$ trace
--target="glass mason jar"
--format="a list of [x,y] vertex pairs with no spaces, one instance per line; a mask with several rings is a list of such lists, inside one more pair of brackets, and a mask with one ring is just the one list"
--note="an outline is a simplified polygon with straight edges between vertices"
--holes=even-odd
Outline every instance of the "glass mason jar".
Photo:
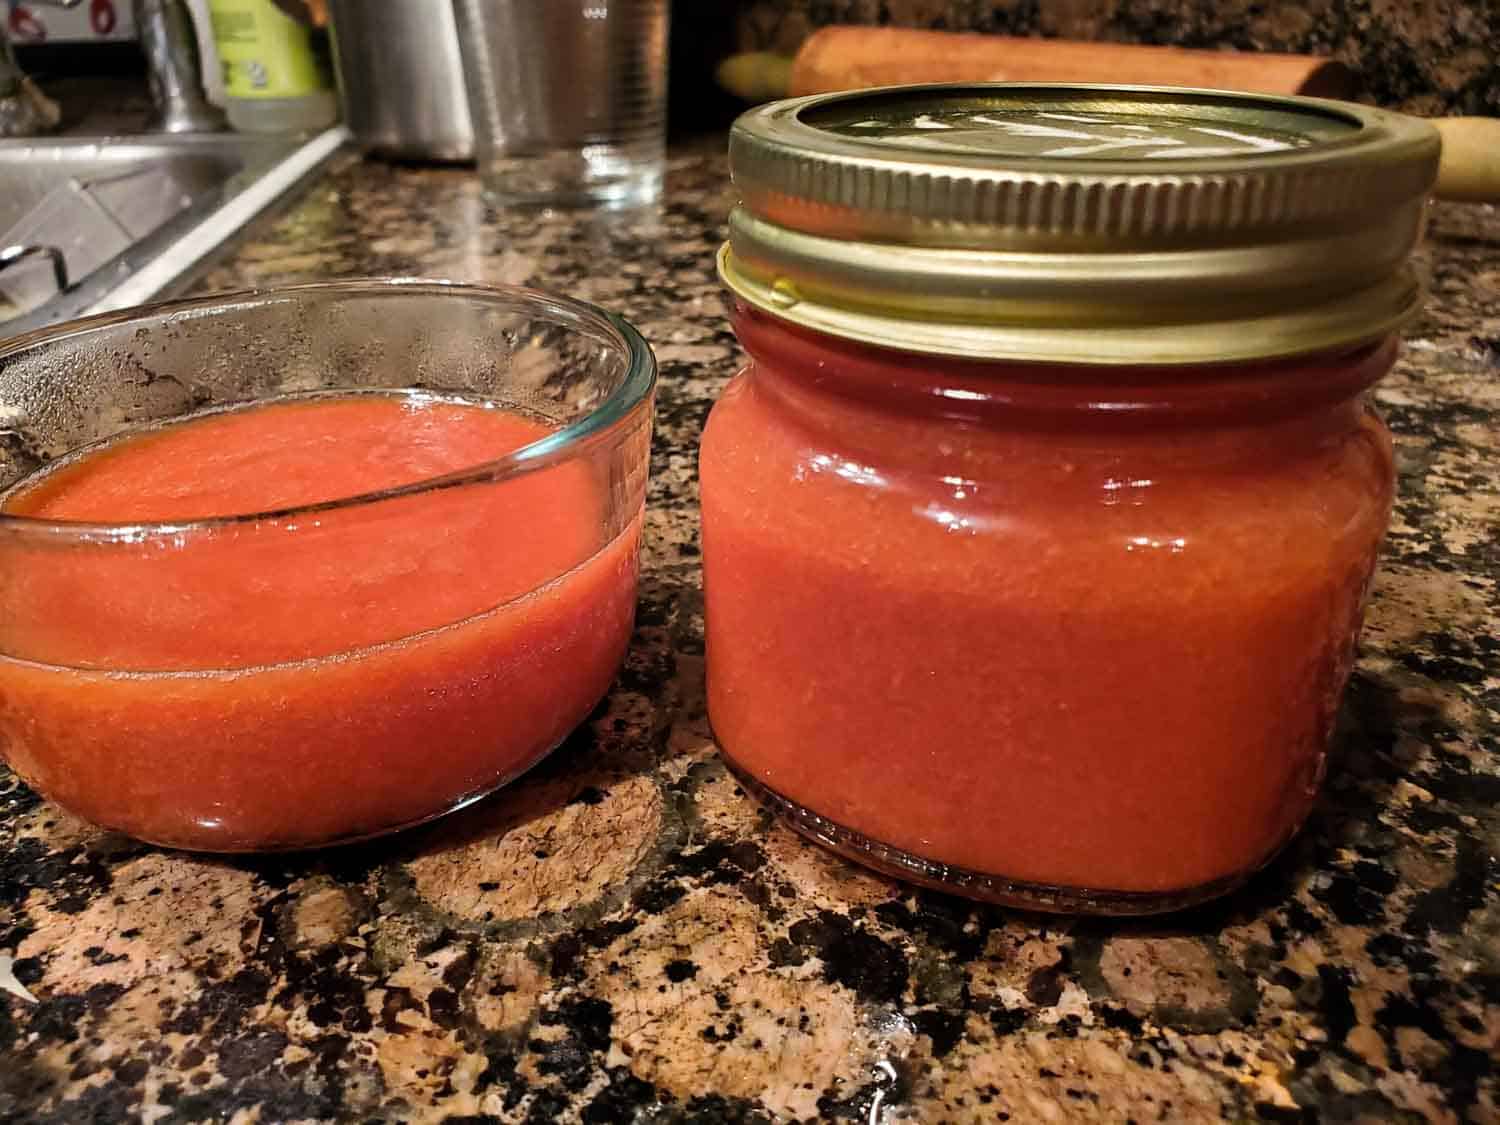
[[1406,258],[1417,237],[1438,147],[1426,125],[1354,106],[1202,92],[984,86],[911,88],[801,99],[750,112],[737,123],[730,150],[742,198],[721,263],[749,364],[714,407],[701,455],[709,714],[723,754],[749,786],[796,827],[842,853],[903,878],[984,899],[1064,911],[1122,913],[1170,910],[1226,891],[1263,864],[1296,832],[1316,797],[1393,491],[1391,440],[1363,394],[1393,363],[1396,327],[1420,304]]

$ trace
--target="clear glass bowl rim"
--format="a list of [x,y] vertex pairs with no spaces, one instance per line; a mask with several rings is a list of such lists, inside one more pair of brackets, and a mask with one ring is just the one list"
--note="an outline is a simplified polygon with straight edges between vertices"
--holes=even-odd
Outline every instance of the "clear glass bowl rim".
[[428,278],[355,278],[263,288],[227,291],[148,304],[79,318],[42,328],[0,342],[0,362],[77,335],[149,319],[214,312],[249,303],[258,304],[323,295],[455,295],[529,307],[564,323],[582,321],[601,331],[617,345],[629,364],[622,383],[589,413],[550,434],[501,457],[450,473],[398,486],[290,508],[180,521],[112,523],[46,520],[0,512],[0,533],[85,542],[140,542],[164,535],[174,537],[236,525],[288,519],[307,514],[349,509],[444,488],[494,482],[566,461],[624,425],[640,404],[647,400],[656,382],[657,366],[653,351],[638,331],[622,317],[586,302],[522,286],[480,284]]

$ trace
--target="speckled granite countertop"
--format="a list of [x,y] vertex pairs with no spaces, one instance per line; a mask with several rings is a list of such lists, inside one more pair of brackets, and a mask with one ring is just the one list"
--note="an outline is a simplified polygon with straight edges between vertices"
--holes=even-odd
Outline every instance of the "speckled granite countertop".
[[1329,55],[1353,68],[1365,96],[1377,104],[1423,115],[1500,113],[1500,15],[1493,0],[1230,0],[736,0],[735,40],[740,50],[773,50],[791,55],[813,29],[831,23],[882,24],[1028,36]]
[[694,447],[708,405],[738,362],[710,265],[729,200],[718,145],[675,159],[664,210],[626,224],[487,214],[470,174],[344,163],[209,274],[207,288],[345,275],[415,273],[539,285],[600,302],[629,316],[655,344],[663,366],[639,628],[618,685],[591,723],[531,777],[470,812],[388,841],[314,856],[226,862],[163,852],[90,830],[49,809],[0,769],[0,956],[15,962],[0,978],[1,1121],[880,1121],[1500,1120],[1494,1061],[1500,1041],[1500,621],[1500,489],[1500,211],[1449,207],[1434,213],[1434,301],[1379,397],[1400,440],[1401,499],[1326,799],[1293,849],[1229,900],[1173,918],[1119,923],[1040,918],[911,891],[832,859],[770,822],[722,771],[705,727]]

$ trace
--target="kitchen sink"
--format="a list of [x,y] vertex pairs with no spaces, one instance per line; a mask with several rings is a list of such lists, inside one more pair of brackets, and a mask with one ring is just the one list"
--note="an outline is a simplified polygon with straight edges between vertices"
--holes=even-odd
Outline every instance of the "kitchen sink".
[[186,286],[200,264],[268,206],[320,168],[347,139],[347,131],[339,126],[309,138],[234,133],[0,140],[0,338],[75,316],[114,309],[169,295]]

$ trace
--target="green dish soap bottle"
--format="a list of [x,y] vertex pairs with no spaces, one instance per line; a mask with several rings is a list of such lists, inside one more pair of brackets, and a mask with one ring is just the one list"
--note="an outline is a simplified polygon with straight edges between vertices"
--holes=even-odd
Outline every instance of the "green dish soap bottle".
[[337,98],[332,85],[325,35],[314,32],[312,14],[303,0],[208,0],[213,36],[224,78],[226,115],[233,129],[256,133],[294,133],[326,128],[338,118]]

